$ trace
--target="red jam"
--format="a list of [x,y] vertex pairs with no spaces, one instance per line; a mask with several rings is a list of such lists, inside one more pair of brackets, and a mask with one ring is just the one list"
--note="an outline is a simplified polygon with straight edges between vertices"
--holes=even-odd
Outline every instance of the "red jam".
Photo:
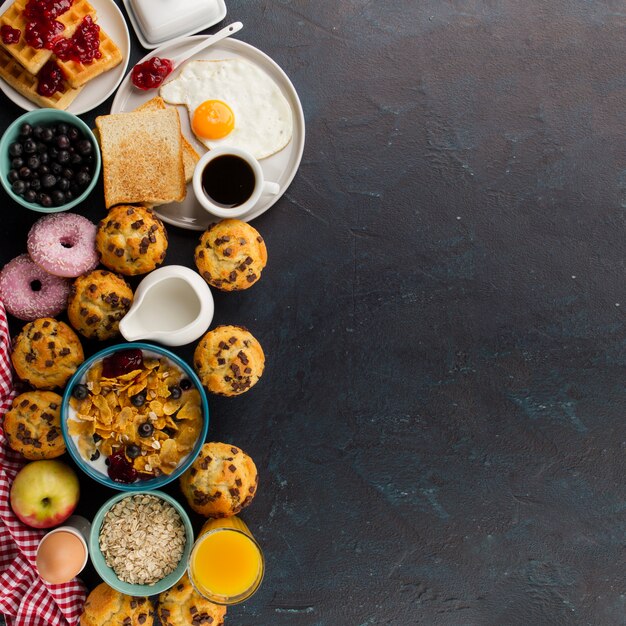
[[143,366],[143,358],[142,351],[138,349],[129,349],[116,352],[110,356],[103,359],[103,365],[102,376],[108,378],[115,378],[128,373],[136,369],[141,369]]
[[38,82],[37,91],[39,95],[46,97],[51,97],[58,91],[64,91],[64,75],[54,60],[50,60],[43,66],[38,75]]
[[66,12],[72,5],[73,0],[29,0],[24,10],[24,15],[27,21],[25,33],[25,39],[30,46],[36,49],[46,48],[52,50],[59,36],[65,29],[64,25],[55,19]]
[[134,468],[131,462],[128,461],[125,455],[124,449],[120,449],[108,457],[108,466],[107,473],[112,480],[123,483],[132,483],[137,479],[138,473]]
[[168,59],[164,59],[157,57],[153,57],[143,63],[135,65],[132,71],[131,76],[132,83],[138,88],[143,90],[147,90],[155,88],[161,85],[166,77],[171,73],[174,67],[173,62]]
[[18,43],[21,36],[21,30],[12,28],[10,25],[4,24],[0,29],[0,33],[2,40],[2,42],[6,45]]
[[100,39],[99,37],[100,27],[94,23],[91,16],[87,15],[83,20],[74,34],[71,39],[63,38],[58,40],[54,45],[53,50],[57,57],[63,61],[72,60],[79,63],[88,64],[102,57],[100,49]]

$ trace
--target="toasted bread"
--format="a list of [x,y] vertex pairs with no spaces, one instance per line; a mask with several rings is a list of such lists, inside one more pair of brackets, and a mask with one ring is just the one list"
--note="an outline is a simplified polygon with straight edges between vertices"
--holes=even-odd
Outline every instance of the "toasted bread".
[[175,109],[122,113],[96,117],[96,125],[99,134],[102,156],[105,200],[105,204],[108,209],[117,204],[138,204],[145,203],[154,205],[183,200],[186,194],[186,187],[183,162],[180,120]]
[[[184,136],[182,136],[183,156],[186,182],[188,183],[192,180],[195,167],[196,164],[201,157]],[[164,101],[160,96],[157,96],[146,102],[136,109],[136,111],[155,110],[163,110],[168,108]]]

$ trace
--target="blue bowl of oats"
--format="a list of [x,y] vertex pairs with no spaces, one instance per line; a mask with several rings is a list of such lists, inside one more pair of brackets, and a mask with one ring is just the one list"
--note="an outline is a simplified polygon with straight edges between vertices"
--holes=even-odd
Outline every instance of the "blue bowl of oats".
[[159,491],[138,491],[140,492],[118,494],[107,501],[97,513],[92,522],[89,545],[90,558],[99,576],[110,586],[120,592],[132,596],[147,596],[161,593],[175,585],[182,577],[185,571],[194,540],[193,530],[188,516],[181,505],[169,495]]
[[83,363],[67,384],[61,408],[61,428],[68,452],[79,467],[93,479],[111,488],[124,491],[141,491],[159,488],[179,477],[191,464],[200,452],[208,431],[209,413],[207,398],[200,381],[191,367],[172,352],[159,346],[137,342],[114,345],[99,352]]

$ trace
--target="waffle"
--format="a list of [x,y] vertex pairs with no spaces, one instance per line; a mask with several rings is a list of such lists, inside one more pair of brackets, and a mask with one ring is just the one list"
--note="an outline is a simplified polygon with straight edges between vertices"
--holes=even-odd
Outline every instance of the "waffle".
[[38,82],[37,77],[27,71],[4,49],[0,47],[0,77],[22,95],[39,106],[60,109],[66,109],[79,93],[81,89],[75,89],[68,86],[64,92],[57,92],[51,97],[45,97],[38,94],[37,89]]
[[[0,18],[0,26],[6,24],[22,32],[19,43],[6,45],[0,41],[0,45],[12,55],[29,73],[35,75],[52,56],[52,51],[45,49],[35,49],[27,44],[24,36],[27,23],[22,14],[28,0],[16,0]],[[65,26],[65,30],[61,32],[58,36],[68,38],[72,36],[85,16],[89,14],[96,20],[95,9],[85,0],[75,0],[71,8],[59,17],[58,21]]]
[[117,66],[122,60],[122,54],[116,45],[101,28],[99,35],[100,41],[100,50],[102,57],[86,65],[72,60],[64,61],[57,59],[57,64],[62,70],[69,85],[74,88],[78,88],[99,75]]

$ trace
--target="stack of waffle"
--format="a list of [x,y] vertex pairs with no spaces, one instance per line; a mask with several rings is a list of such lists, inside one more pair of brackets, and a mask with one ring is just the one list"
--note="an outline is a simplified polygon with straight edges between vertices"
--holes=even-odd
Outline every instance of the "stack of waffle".
[[[21,32],[20,40],[13,44],[5,44],[0,38],[0,77],[26,98],[40,106],[61,109],[67,108],[87,82],[118,65],[122,60],[121,53],[115,44],[101,28],[99,33],[101,58],[95,59],[87,65],[73,60],[61,61],[47,48],[35,49],[26,42],[24,35],[27,25],[24,10],[28,0],[16,0],[0,17],[0,27],[6,25]],[[74,0],[70,9],[56,19],[65,27],[58,37],[71,38],[86,16],[90,15],[94,22],[97,18],[95,10],[86,0]],[[38,80],[37,75],[46,63],[53,59],[62,71],[65,79],[62,91],[58,91],[49,97],[38,94]]]

